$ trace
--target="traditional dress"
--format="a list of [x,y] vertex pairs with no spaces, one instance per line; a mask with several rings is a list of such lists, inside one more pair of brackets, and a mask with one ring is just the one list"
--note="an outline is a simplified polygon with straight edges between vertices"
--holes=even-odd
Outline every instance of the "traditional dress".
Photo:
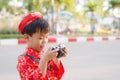
[[[53,60],[50,60],[47,65],[47,68],[46,75],[44,78],[38,66],[40,64],[38,63],[34,60],[32,59],[28,56],[19,56],[18,60],[17,69],[20,75],[21,79],[22,80],[60,80],[64,72],[64,68],[62,64],[62,62],[60,62],[60,67],[58,68],[56,64],[55,64]],[[39,53],[31,48],[27,48],[25,52],[23,53],[29,55],[38,60],[41,60],[39,59],[43,56],[37,54]]]

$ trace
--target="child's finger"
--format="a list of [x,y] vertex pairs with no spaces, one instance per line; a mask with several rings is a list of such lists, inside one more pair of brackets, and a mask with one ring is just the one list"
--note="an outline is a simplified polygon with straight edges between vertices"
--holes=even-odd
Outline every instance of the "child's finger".
[[63,57],[66,57],[68,54],[67,49],[65,47],[64,50],[63,49],[64,53]]
[[59,51],[59,49],[57,49],[50,51],[53,53],[57,53],[55,52]]
[[64,53],[68,54],[66,53],[68,53],[66,48],[64,48],[63,52],[64,50]]
[[49,46],[48,51],[51,51],[52,49],[52,47],[50,47]]

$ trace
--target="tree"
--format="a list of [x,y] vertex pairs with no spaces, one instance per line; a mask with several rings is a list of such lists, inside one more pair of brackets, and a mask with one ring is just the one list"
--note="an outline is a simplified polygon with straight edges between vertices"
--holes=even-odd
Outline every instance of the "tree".
[[91,16],[93,16],[90,18],[93,18],[94,14],[94,12],[98,13],[102,12],[103,4],[103,0],[100,1],[96,0],[89,0],[86,4],[85,2],[84,8],[85,6],[84,14],[88,13],[86,12],[91,12]]
[[39,11],[42,12],[42,8],[43,4],[42,6],[43,0],[24,0],[24,3],[25,9],[26,7],[29,12],[35,11]]
[[110,6],[111,8],[120,7],[120,0],[109,0],[109,3],[112,5]]
[[[110,5],[109,8],[110,9],[114,10],[113,11],[113,13],[115,9],[118,9],[119,12],[120,8],[120,0],[109,0]],[[119,13],[118,14],[119,16]]]
[[[70,12],[74,12],[75,11],[74,0],[53,0],[55,1],[56,11],[58,15],[60,11],[64,10]],[[56,16],[59,18],[59,15]]]
[[[110,9],[112,9],[115,17],[118,19],[118,22],[115,21],[115,25],[118,25],[119,26],[115,29],[119,29],[117,30],[120,31],[120,0],[109,0],[110,5]],[[114,13],[114,10],[116,10],[118,11]],[[117,26],[113,26],[115,27]]]
[[67,11],[74,12],[75,8],[75,4],[74,0],[64,0],[65,8]]
[[100,1],[96,0],[89,0],[84,6],[85,8],[84,14],[85,12],[85,14],[89,12],[91,13],[90,21],[91,27],[91,33],[94,33],[95,26],[93,25],[96,23],[96,19],[94,19],[94,13],[100,12],[99,11],[99,10],[103,11],[101,10],[103,6],[102,3],[103,5],[103,0]]
[[11,9],[8,4],[9,0],[0,0],[0,12],[4,7],[7,11],[11,11]]

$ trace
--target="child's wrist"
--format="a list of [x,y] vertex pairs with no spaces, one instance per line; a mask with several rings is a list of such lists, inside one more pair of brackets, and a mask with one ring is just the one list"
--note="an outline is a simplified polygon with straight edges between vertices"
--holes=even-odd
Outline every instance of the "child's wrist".
[[43,59],[46,63],[47,62],[50,60],[45,56],[44,55]]

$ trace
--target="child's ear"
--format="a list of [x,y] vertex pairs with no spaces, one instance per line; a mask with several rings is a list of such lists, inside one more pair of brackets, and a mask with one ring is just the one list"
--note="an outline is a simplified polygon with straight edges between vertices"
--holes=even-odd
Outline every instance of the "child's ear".
[[29,39],[29,35],[28,34],[24,34],[24,39],[28,40]]

